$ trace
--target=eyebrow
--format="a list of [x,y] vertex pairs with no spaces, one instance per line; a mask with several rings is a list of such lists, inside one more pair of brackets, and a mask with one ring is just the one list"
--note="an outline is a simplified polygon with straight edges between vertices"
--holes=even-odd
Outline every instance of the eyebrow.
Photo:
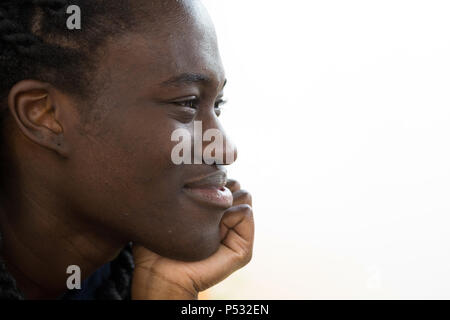
[[[182,86],[197,83],[211,83],[214,81],[209,77],[207,76],[202,74],[190,73],[183,73],[181,74],[164,81],[159,85],[164,86]],[[225,87],[226,83],[227,83],[227,79],[225,79],[223,87]]]

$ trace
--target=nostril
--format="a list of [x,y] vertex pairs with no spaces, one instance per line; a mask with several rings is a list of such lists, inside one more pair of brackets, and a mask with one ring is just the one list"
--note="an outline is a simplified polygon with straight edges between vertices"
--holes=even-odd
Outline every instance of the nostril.
[[225,148],[226,146],[225,155],[225,164],[227,164],[229,165],[235,162],[237,158],[237,149],[234,143],[229,139],[228,140],[227,138]]

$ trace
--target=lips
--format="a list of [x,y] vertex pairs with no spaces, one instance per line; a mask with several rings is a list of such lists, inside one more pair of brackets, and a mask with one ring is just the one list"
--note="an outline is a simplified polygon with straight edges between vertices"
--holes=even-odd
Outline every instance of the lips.
[[203,205],[206,205],[218,207],[226,209],[232,206],[233,198],[231,191],[225,187],[227,180],[226,171],[218,170],[211,174],[195,179],[185,184],[183,190],[188,197],[197,202]]

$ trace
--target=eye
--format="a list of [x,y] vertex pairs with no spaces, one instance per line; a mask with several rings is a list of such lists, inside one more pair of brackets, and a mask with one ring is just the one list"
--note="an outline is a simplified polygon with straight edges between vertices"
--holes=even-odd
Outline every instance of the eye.
[[219,117],[222,111],[223,106],[227,103],[227,100],[223,99],[219,99],[221,100],[216,101],[214,107],[217,117],[218,115]]
[[174,104],[179,106],[188,108],[192,109],[196,109],[198,108],[199,100],[197,97],[191,96],[193,97],[184,98],[179,100],[173,101]]

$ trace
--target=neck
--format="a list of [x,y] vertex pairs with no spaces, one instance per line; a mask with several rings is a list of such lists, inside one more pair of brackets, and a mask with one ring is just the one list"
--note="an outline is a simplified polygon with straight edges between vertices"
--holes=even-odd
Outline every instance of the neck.
[[13,199],[3,200],[0,209],[0,230],[2,234],[2,243],[1,254],[9,271],[16,280],[18,288],[24,293],[26,299],[53,299],[62,295],[67,289],[67,278],[72,274],[67,274],[67,268],[71,265],[78,265],[81,270],[81,281],[86,278],[102,265],[114,259],[126,243],[113,238],[100,227],[79,219],[76,214],[70,214],[67,210],[67,204],[44,201],[39,196],[42,192],[34,194],[29,192],[21,194]]

